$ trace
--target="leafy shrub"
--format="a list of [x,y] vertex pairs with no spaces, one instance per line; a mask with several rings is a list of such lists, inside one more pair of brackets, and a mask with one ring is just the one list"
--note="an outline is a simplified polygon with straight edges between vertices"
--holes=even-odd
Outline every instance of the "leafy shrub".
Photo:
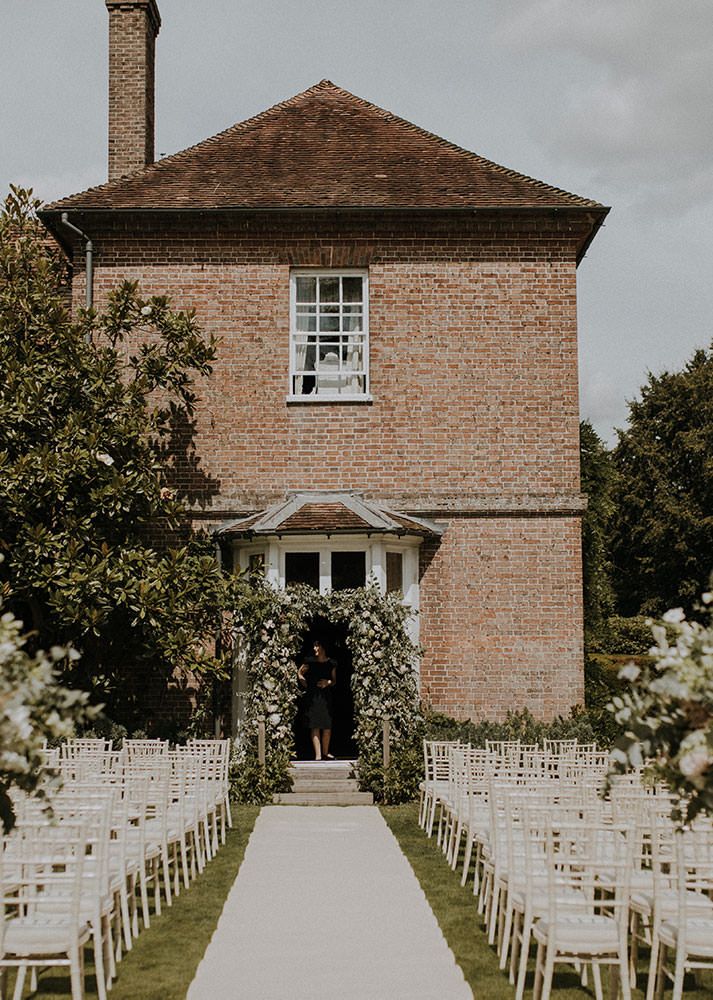
[[649,620],[644,616],[626,617],[615,615],[607,618],[604,626],[600,631],[597,651],[608,654],[628,656],[647,654],[652,644],[652,638]]

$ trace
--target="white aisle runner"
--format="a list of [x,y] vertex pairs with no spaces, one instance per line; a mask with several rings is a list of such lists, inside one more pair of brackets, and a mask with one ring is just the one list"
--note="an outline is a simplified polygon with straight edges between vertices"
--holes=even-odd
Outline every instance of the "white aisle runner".
[[239,874],[227,898],[220,920],[187,994],[189,1000],[473,1000],[470,992],[411,868],[377,807],[265,807],[258,816]]

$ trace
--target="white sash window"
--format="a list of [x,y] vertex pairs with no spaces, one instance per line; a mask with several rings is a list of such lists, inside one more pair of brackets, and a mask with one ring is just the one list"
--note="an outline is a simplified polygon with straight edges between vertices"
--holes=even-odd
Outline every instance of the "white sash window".
[[294,270],[291,275],[290,385],[289,399],[304,401],[306,397],[315,401],[368,399],[368,280],[366,270],[351,270],[338,271]]

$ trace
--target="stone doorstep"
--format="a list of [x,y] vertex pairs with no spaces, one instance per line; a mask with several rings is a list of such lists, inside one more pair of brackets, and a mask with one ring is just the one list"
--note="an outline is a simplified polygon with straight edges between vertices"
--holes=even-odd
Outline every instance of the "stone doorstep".
[[331,791],[320,792],[278,793],[273,796],[273,804],[280,805],[329,806],[373,805],[373,794],[366,792],[335,792]]
[[293,778],[292,792],[297,794],[316,792],[324,793],[331,792],[359,792],[358,782],[354,779],[334,780],[328,782],[324,780],[316,780],[309,778],[300,778]]

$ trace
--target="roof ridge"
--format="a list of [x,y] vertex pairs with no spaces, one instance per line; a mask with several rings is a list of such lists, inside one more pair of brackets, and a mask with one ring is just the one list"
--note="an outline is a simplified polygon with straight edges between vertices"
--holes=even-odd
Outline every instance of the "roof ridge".
[[43,206],[43,210],[51,210],[70,199],[99,192],[108,193],[120,189],[128,180],[150,175],[165,170],[204,149],[209,149],[229,135],[248,131],[259,126],[275,114],[298,105],[309,97],[324,91],[332,91],[347,99],[352,103],[369,111],[407,131],[416,134],[445,149],[451,150],[500,175],[516,181],[525,182],[544,192],[568,199],[571,204],[592,208],[602,208],[601,203],[580,196],[501,165],[436,134],[335,84],[330,80],[326,78],[296,94],[277,103],[264,110],[192,145],[162,158],[134,172],[54,201]]

